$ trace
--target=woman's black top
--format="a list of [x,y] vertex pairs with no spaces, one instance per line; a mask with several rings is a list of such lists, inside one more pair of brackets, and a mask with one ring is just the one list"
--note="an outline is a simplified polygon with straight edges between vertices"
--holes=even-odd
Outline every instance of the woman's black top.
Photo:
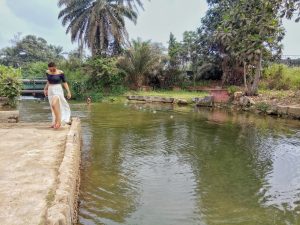
[[55,75],[53,75],[46,73],[47,79],[50,85],[51,84],[61,84],[61,82],[65,83],[66,81],[65,77],[63,73]]

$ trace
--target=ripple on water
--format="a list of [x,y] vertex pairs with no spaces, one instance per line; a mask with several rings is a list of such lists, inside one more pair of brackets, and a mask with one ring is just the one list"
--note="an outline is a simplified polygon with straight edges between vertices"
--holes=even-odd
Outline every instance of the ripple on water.
[[[142,105],[95,104],[89,107],[82,105],[72,105],[73,114],[82,117],[83,141],[83,165],[80,198],[80,224],[86,225],[97,224],[118,225],[122,224],[133,225],[208,225],[231,224],[248,225],[259,224],[263,225],[300,224],[300,150],[299,121],[289,121],[243,114],[232,114],[219,111],[207,111],[203,109],[174,111],[174,106]],[[47,103],[31,101],[21,105],[21,113],[26,121],[40,121],[48,120],[50,116]]]

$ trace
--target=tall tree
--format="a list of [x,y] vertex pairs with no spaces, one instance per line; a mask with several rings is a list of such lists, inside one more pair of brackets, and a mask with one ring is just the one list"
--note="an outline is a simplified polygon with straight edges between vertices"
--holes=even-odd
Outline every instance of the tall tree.
[[[198,36],[195,43],[198,61],[198,65],[205,66],[206,63],[212,64],[220,68],[223,73],[222,79],[224,84],[240,84],[243,80],[243,73],[245,70],[248,74],[246,77],[250,86],[246,85],[249,93],[253,93],[257,90],[256,86],[257,82],[252,79],[254,75],[250,76],[253,71],[253,65],[259,63],[249,60],[240,60],[247,58],[246,55],[250,56],[254,52],[252,44],[256,43],[255,46],[259,46],[259,43],[263,43],[263,47],[257,49],[262,49],[262,62],[271,60],[282,51],[280,43],[284,34],[281,22],[281,18],[285,17],[291,19],[294,15],[296,22],[300,20],[300,0],[264,0],[260,1],[244,0],[207,0],[208,5],[208,9],[205,16],[202,20],[201,27],[197,30]],[[247,64],[244,71],[244,61]],[[255,86],[251,87],[252,83]]]
[[[143,9],[143,4],[141,0],[114,0],[118,3],[122,5],[127,5],[132,9],[134,9],[137,10],[139,6],[140,7]],[[61,6],[65,5],[69,5],[73,0],[58,0],[58,5]]]
[[119,60],[119,65],[127,74],[127,79],[130,84],[134,84],[131,86],[134,88],[140,88],[144,83],[147,75],[154,73],[158,70],[163,60],[163,56],[161,48],[157,44],[153,44],[149,41],[143,41],[140,39],[132,41],[132,45],[129,49],[125,50],[124,54]]
[[62,18],[62,24],[67,27],[66,33],[70,33],[72,42],[78,41],[79,43],[84,42],[91,51],[93,56],[98,55],[112,55],[119,51],[121,47],[129,43],[128,38],[128,34],[125,27],[125,18],[126,18],[136,23],[137,15],[136,11],[127,5],[119,3],[119,1],[113,0],[71,0],[64,4],[61,3],[64,7],[59,14],[59,18]]
[[224,15],[222,23],[215,33],[216,40],[224,46],[226,54],[244,66],[244,81],[246,93],[249,95],[253,95],[257,93],[259,80],[261,76],[263,58],[268,59],[268,57],[281,54],[281,47],[280,43],[284,35],[284,30],[278,14],[278,7],[271,2],[266,0],[238,0],[236,4]]
[[46,39],[32,35],[28,35],[23,38],[18,37],[11,41],[14,46],[5,48],[0,50],[0,63],[9,66],[18,67],[23,66],[29,63],[40,61],[53,61],[58,60],[63,58],[62,54],[63,48],[59,46],[55,46],[47,43]]
[[180,53],[182,49],[181,46],[182,45],[178,42],[177,41],[173,33],[170,33],[169,40],[168,44],[169,44],[168,48],[169,62],[171,68],[174,69],[179,69],[180,67]]

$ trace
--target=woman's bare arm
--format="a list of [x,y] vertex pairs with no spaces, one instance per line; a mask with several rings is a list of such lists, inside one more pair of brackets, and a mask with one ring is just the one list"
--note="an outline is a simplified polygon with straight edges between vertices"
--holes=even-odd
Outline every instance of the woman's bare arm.
[[47,96],[48,96],[48,89],[49,83],[48,80],[44,88],[44,95]]
[[67,91],[67,98],[70,99],[71,98],[71,94],[68,83],[66,81],[65,83],[64,81],[63,86]]

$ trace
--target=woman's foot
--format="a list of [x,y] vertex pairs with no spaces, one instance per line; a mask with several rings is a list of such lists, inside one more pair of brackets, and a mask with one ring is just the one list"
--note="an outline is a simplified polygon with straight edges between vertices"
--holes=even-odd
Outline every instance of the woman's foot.
[[59,129],[61,127],[61,123],[59,122],[58,122],[54,125],[54,129]]

